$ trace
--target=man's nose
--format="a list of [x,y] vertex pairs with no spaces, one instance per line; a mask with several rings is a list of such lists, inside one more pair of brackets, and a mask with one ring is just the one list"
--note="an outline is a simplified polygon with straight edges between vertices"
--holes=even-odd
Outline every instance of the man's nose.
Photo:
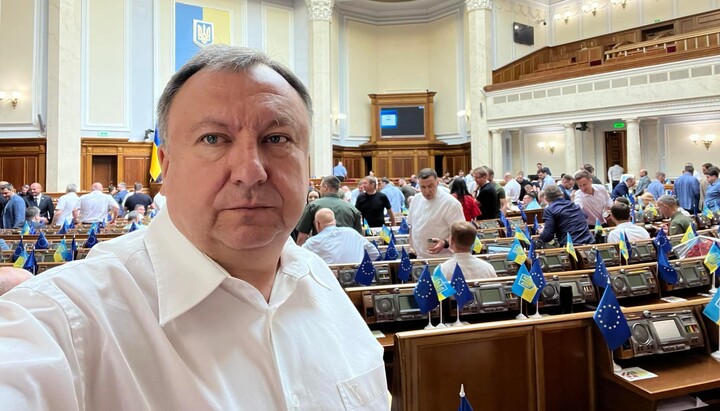
[[267,180],[267,174],[262,156],[261,150],[257,143],[252,142],[244,144],[236,144],[230,149],[229,158],[231,169],[231,178],[234,183],[239,184],[253,185],[261,183]]

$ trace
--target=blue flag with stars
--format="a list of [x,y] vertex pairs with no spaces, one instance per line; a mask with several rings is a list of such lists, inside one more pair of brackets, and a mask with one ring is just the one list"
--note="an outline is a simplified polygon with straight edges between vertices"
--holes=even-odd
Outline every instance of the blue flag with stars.
[[532,259],[532,265],[530,271],[530,275],[532,279],[537,288],[537,291],[534,298],[532,302],[533,304],[537,304],[542,291],[546,287],[547,283],[542,270],[542,265],[540,259]]
[[458,309],[460,309],[475,299],[467,284],[461,268],[456,262],[456,264],[451,281],[451,285],[456,291],[455,297],[457,304]]
[[534,220],[533,229],[533,234],[536,235],[539,233],[539,225],[537,219],[537,215],[536,215]]
[[131,226],[128,231],[129,232],[133,232],[138,230],[138,227],[134,220],[133,222],[132,220]]
[[367,251],[364,251],[364,257],[360,265],[356,271],[355,277],[355,281],[360,284],[368,286],[371,285],[376,275],[376,271],[368,254]]
[[672,245],[669,240],[664,230],[659,230],[657,235],[653,241],[653,242],[657,249],[662,248],[666,254],[672,252]]
[[518,207],[520,211],[522,220],[527,223],[527,217],[525,212],[522,206],[522,203],[520,202],[518,202]]
[[405,217],[403,217],[401,221],[401,223],[398,230],[398,234],[402,234],[404,235],[409,234],[409,227],[408,225]]
[[25,246],[24,246],[22,238],[21,239],[14,251],[12,258],[12,262],[15,262],[25,251]]
[[48,249],[49,247],[49,243],[43,232],[42,233],[41,231],[35,244],[35,249]]
[[439,305],[438,295],[433,284],[430,272],[427,264],[426,264],[418,281],[414,289],[414,296],[419,309],[424,314],[429,312]]
[[57,233],[59,235],[63,235],[67,234],[67,221],[64,221],[61,228]]
[[607,287],[609,280],[609,274],[606,267],[599,250],[596,250],[595,271],[591,278],[594,285],[598,287]]
[[401,254],[401,261],[398,272],[398,278],[404,282],[408,281],[410,278],[412,270],[412,264],[409,258],[410,257],[403,246]]
[[670,264],[666,255],[665,251],[662,247],[658,249],[657,260],[658,277],[662,280],[669,284],[676,284],[678,280],[678,274],[676,270]]
[[376,259],[376,261],[382,261],[383,257],[383,255],[375,239],[374,238],[371,242],[378,252],[378,256]]
[[391,239],[390,242],[387,247],[384,260],[388,261],[393,260],[397,260],[399,256],[395,246],[395,243],[393,239]]
[[606,287],[593,318],[600,330],[607,343],[608,347],[613,351],[618,348],[631,337],[631,331],[628,324],[611,287]]
[[88,237],[84,244],[84,248],[91,248],[98,243],[98,241],[94,230],[92,229],[91,229],[88,235]]
[[716,292],[713,297],[707,305],[702,313],[712,320],[715,324],[720,324],[720,292]]
[[27,270],[34,275],[36,275],[38,266],[37,263],[35,256],[35,250],[33,249],[29,254],[22,268]]

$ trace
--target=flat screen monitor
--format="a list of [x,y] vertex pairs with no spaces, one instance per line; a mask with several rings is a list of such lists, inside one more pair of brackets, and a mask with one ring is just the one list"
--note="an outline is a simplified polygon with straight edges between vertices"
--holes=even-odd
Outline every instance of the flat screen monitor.
[[530,45],[530,46],[534,45],[534,28],[535,27],[515,22],[513,24],[513,41],[519,44]]
[[698,274],[696,270],[696,267],[692,266],[686,266],[682,267],[682,273],[686,283],[687,282],[697,281],[699,278]]
[[672,319],[653,321],[653,325],[660,343],[664,343],[682,338],[682,336],[676,321]]
[[381,136],[386,137],[416,137],[425,135],[425,106],[410,106],[408,107],[385,107],[380,109],[380,120]]
[[603,259],[604,260],[613,259],[613,257],[610,251],[610,249],[606,248],[601,248],[599,249],[600,255]]
[[637,245],[633,248],[638,251],[637,252],[639,257],[648,257],[652,255],[652,246],[653,245],[645,243],[647,244],[643,244]]
[[420,311],[415,298],[414,294],[409,294],[407,295],[398,295],[398,301],[400,312]]
[[488,288],[480,288],[480,297],[483,305],[487,304],[491,304],[500,303],[503,301],[503,290],[499,287],[492,287]]
[[570,285],[572,289],[572,293],[573,297],[581,297],[581,294],[579,290],[578,283],[575,281],[572,281],[568,282],[562,282],[561,285]]
[[560,266],[563,264],[559,255],[546,255],[545,257],[548,267],[555,267]]
[[628,284],[631,288],[642,287],[646,286],[645,285],[645,280],[642,274],[639,273],[635,274],[628,274],[626,277]]
[[489,262],[493,267],[496,273],[506,273],[508,270],[507,262],[503,260],[490,260]]
[[506,246],[505,246],[492,245],[488,246],[488,252],[491,253],[507,253],[509,252],[511,248]]

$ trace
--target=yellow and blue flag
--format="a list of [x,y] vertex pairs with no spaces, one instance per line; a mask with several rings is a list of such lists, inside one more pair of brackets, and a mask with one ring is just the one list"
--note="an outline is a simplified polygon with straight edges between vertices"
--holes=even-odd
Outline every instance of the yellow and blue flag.
[[29,225],[28,221],[25,221],[20,231],[20,234],[23,235],[30,235],[31,233],[30,225]]
[[363,229],[365,236],[372,236],[373,234],[366,219],[363,219]]
[[16,268],[23,268],[26,260],[27,260],[29,256],[27,252],[23,247],[20,253],[16,258],[13,265]]
[[160,147],[161,143],[159,132],[158,128],[156,123],[153,141],[151,156],[151,160],[149,169],[150,175],[153,181],[158,181],[161,174],[161,167],[158,154],[158,148]]
[[22,254],[25,250],[25,246],[21,237],[20,241],[15,249],[15,250],[12,257],[12,262],[15,262]]
[[657,261],[658,277],[662,280],[669,284],[676,284],[678,281],[678,274],[674,267],[671,266],[667,257],[665,249],[662,247],[658,247],[657,254]]
[[710,273],[715,272],[720,264],[720,249],[717,244],[714,240],[713,243],[709,251],[704,260],[704,264],[708,267]]
[[409,280],[411,275],[412,269],[412,264],[409,258],[409,256],[404,247],[402,247],[401,254],[401,262],[398,271],[398,277],[401,281],[405,282]]
[[705,217],[712,220],[714,216],[713,212],[709,207],[705,207],[703,213]]
[[716,292],[713,297],[707,305],[702,313],[712,320],[715,324],[720,324],[720,292]]
[[520,241],[522,241],[529,245],[530,244],[530,240],[529,239],[526,235],[520,228],[519,224],[515,226],[515,233],[514,237]]
[[385,244],[389,244],[391,240],[391,231],[388,227],[383,224],[383,225],[379,234],[379,236],[383,241]]
[[575,260],[576,261],[578,261],[570,233],[567,233],[567,235],[565,249]]
[[175,2],[175,71],[179,69],[202,48],[214,44],[231,44],[230,31],[230,15],[227,11]]
[[474,296],[467,285],[464,275],[460,266],[456,262],[456,266],[454,270],[453,275],[451,279],[451,286],[456,290],[455,299],[456,300],[458,309],[463,307],[474,300]]
[[627,247],[626,237],[624,232],[622,232],[620,236],[620,241],[618,244],[620,253],[623,259],[627,262],[629,261],[629,251]]
[[651,217],[652,218],[657,217],[659,214],[657,210],[653,204],[651,203],[652,204],[648,204],[645,209],[645,213]]
[[437,294],[438,301],[442,301],[447,298],[456,294],[456,291],[450,283],[445,277],[441,270],[440,264],[435,269],[432,275],[432,282]]
[[483,246],[483,245],[478,236],[476,234],[475,239],[472,249],[473,253],[478,254],[482,252]]
[[60,242],[55,252],[53,257],[55,262],[62,262],[71,261],[70,251],[67,246],[65,238],[63,238]]
[[414,296],[418,307],[423,314],[428,313],[439,305],[438,294],[435,289],[427,264],[426,263],[414,289]]
[[621,310],[612,288],[613,287],[606,287],[593,318],[611,351],[613,351],[618,348],[630,338],[631,332],[625,317]]
[[600,218],[596,218],[596,220],[594,230],[596,234],[602,234],[604,231],[599,219]]
[[512,291],[514,294],[528,302],[532,302],[537,294],[538,289],[530,274],[524,264],[521,264],[516,277],[515,281],[512,286]]
[[356,283],[368,286],[371,285],[376,275],[376,271],[374,267],[367,251],[364,251],[364,255],[363,259],[361,263],[356,271],[355,278]]
[[527,258],[527,256],[522,246],[517,238],[515,238],[512,243],[510,247],[510,251],[508,252],[507,259],[509,261],[513,261],[519,265],[523,265]]
[[684,243],[696,237],[698,237],[697,236],[693,228],[692,223],[687,229],[683,236],[680,243]]

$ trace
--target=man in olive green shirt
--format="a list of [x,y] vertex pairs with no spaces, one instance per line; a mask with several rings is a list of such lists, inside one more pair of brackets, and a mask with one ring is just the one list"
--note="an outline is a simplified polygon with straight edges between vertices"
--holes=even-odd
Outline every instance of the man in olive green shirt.
[[680,234],[684,234],[692,224],[692,220],[687,216],[683,214],[679,207],[679,203],[675,197],[668,195],[662,195],[657,201],[658,208],[664,218],[670,218],[669,227],[664,227],[670,236]]
[[340,181],[334,176],[328,176],[323,179],[320,185],[321,198],[306,205],[305,209],[296,227],[298,233],[297,240],[297,244],[302,246],[311,233],[315,234],[313,226],[316,212],[321,209],[326,208],[331,209],[335,215],[336,225],[339,227],[349,227],[354,229],[362,235],[362,217],[359,211],[342,197],[337,194],[340,188]]

